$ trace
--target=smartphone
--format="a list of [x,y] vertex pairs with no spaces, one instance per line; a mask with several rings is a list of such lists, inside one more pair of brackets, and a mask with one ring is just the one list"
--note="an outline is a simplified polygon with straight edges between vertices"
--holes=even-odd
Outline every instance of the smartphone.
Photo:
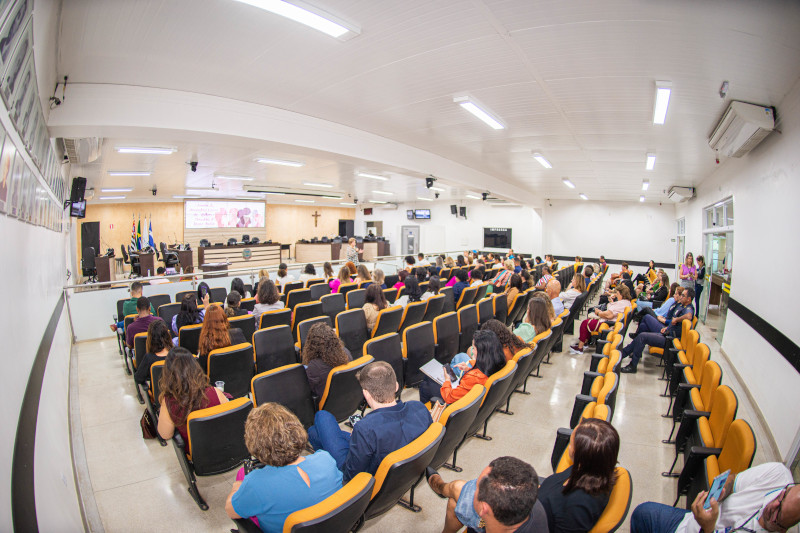
[[451,382],[455,382],[459,379],[454,371],[449,364],[446,364],[442,366],[445,370]]
[[718,502],[722,491],[730,473],[730,470],[726,470],[726,471],[716,476],[709,491],[706,499],[703,506],[704,509],[710,509],[710,502],[712,498],[716,499]]

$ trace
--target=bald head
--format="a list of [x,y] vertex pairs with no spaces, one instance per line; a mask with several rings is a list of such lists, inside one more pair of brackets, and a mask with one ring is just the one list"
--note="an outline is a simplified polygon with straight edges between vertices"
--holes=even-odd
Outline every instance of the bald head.
[[561,285],[559,281],[555,279],[552,279],[546,284],[545,291],[551,300],[554,298],[558,297],[561,291]]

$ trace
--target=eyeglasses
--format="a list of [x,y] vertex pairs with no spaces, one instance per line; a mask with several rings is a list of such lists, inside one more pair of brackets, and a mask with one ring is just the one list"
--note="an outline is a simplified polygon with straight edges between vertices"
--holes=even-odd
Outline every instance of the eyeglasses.
[[783,530],[787,530],[790,528],[781,524],[780,519],[782,509],[782,505],[784,501],[789,489],[798,483],[790,483],[785,486],[781,492],[778,498],[779,498],[778,508],[776,513],[771,521],[773,523]]

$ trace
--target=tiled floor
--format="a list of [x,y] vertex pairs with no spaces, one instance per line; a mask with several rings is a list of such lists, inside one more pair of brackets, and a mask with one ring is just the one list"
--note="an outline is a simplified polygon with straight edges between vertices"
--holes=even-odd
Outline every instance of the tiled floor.
[[[80,419],[93,495],[100,516],[106,532],[121,532],[168,528],[175,531],[229,531],[233,525],[224,512],[224,502],[234,480],[235,472],[198,479],[200,491],[210,506],[208,511],[201,511],[187,492],[187,486],[171,445],[162,448],[156,440],[144,441],[138,424],[144,407],[137,403],[132,377],[125,375],[115,340],[109,340],[76,344],[73,354],[78,360]],[[530,378],[528,384],[531,395],[513,395],[511,406],[514,416],[496,414],[488,424],[492,441],[473,439],[464,445],[458,456],[458,464],[464,468],[463,473],[441,470],[445,480],[474,478],[487,463],[497,456],[513,455],[530,462],[541,476],[551,475],[550,460],[556,428],[568,425],[574,398],[588,364],[588,355],[574,356],[566,351],[552,356],[552,365],[542,365],[542,379]],[[669,469],[675,449],[660,442],[669,433],[671,421],[660,417],[667,407],[667,400],[658,396],[663,389],[655,359],[646,355],[637,375],[623,375],[613,421],[622,438],[619,462],[631,471],[634,491],[631,509],[643,501],[652,500],[672,504],[676,481],[660,477],[660,472]],[[415,493],[415,502],[422,506],[421,513],[413,513],[397,506],[383,516],[368,522],[362,532],[439,531],[443,523],[445,501],[438,498],[422,484]],[[709,344],[712,358],[722,364],[724,381],[737,392],[740,404],[738,416],[752,423],[758,442],[755,464],[777,459],[761,425],[710,331],[700,325],[701,340]],[[417,399],[415,390],[406,390],[403,399]],[[568,346],[572,338],[565,338],[564,347]],[[620,530],[628,531],[628,522]]]

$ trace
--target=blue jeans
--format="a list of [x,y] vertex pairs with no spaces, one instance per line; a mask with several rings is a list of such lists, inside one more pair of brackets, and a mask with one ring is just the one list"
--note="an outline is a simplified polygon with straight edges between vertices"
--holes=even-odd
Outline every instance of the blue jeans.
[[309,442],[315,450],[325,450],[336,460],[337,468],[342,471],[349,449],[349,443],[351,434],[345,431],[341,430],[335,418],[330,412],[322,410],[317,412],[315,416],[314,425],[308,429]]
[[653,304],[651,301],[644,301],[640,300],[636,302],[639,309],[647,308],[651,308],[652,310]]
[[631,517],[631,533],[674,533],[682,520],[689,511],[654,502],[645,502],[636,507]]
[[634,367],[638,366],[639,360],[641,359],[643,350],[646,345],[665,348],[666,344],[666,337],[659,332],[664,326],[661,322],[651,316],[647,315],[640,322],[637,332],[636,338],[627,346],[622,351],[623,358],[627,357],[631,357],[632,359],[630,364]]

